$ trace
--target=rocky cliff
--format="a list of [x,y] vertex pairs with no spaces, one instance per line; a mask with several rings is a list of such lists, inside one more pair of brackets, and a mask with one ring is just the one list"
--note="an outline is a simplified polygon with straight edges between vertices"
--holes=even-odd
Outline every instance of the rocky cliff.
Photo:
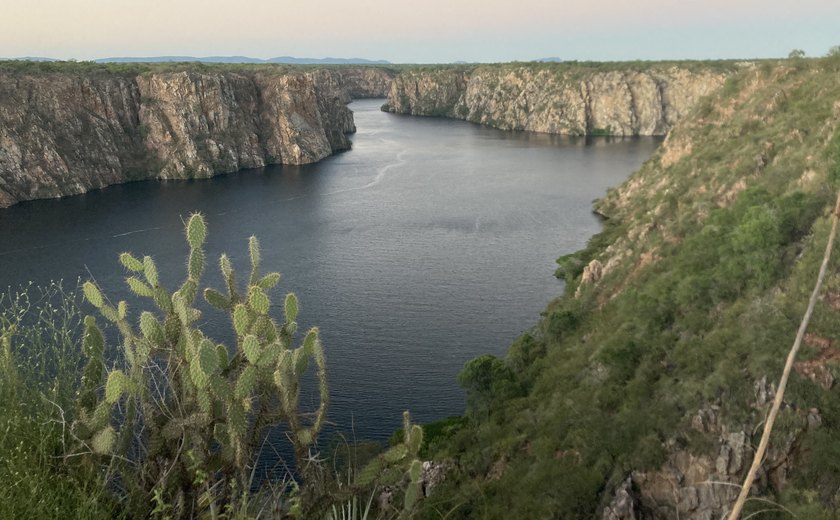
[[153,70],[136,73],[116,72],[0,72],[0,208],[20,201],[76,194],[117,183],[150,178],[173,179],[198,178],[271,164],[301,164],[314,162],[351,145],[344,134],[355,131],[352,113],[345,105],[353,97],[380,96],[387,88],[393,74],[380,68],[281,69],[244,67],[223,69]]
[[406,114],[457,118],[506,130],[524,130],[557,134],[582,135],[664,135],[704,96],[718,89],[735,66],[691,67],[664,64],[635,67],[624,65],[590,67],[583,65],[524,64],[520,65],[494,65],[471,68],[449,67],[404,71],[393,80],[384,110]]

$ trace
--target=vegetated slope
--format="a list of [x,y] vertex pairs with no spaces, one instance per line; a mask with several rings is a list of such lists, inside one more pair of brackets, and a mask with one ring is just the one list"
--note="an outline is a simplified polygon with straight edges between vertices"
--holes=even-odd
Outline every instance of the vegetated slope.
[[[515,342],[504,361],[486,355],[469,363],[460,378],[468,394],[468,413],[463,425],[429,447],[435,460],[449,460],[449,475],[424,504],[428,518],[453,510],[453,516],[476,518],[720,518],[733,503],[750,462],[774,388],[811,291],[826,242],[840,171],[840,62],[825,60],[767,63],[742,70],[696,107],[670,134],[659,151],[624,184],[595,205],[609,220],[583,251],[560,259],[558,274],[567,280],[566,294],[549,306],[538,326]],[[835,250],[823,296],[817,308],[754,492],[805,518],[833,518],[840,503],[840,398],[835,387],[840,335],[840,255]],[[780,507],[754,498],[744,514],[767,509],[762,518],[773,518]]]
[[719,88],[727,76],[750,64],[730,62],[632,62],[628,63],[521,63],[498,65],[425,67],[405,70],[394,79],[384,110],[406,114],[458,118],[507,130],[522,130],[571,135],[663,135],[704,96]]
[[268,164],[302,164],[314,162],[351,145],[344,133],[355,131],[352,113],[346,106],[352,97],[382,96],[393,74],[384,68],[344,67],[307,68],[263,66],[39,64],[9,62],[0,67],[0,208],[24,200],[64,196],[133,180],[155,178],[169,179],[200,178]]

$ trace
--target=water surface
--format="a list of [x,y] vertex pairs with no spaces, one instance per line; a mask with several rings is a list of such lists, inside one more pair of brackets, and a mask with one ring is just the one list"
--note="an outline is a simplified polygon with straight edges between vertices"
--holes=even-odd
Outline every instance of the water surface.
[[[209,223],[208,257],[213,265],[205,281],[222,288],[215,261],[226,250],[243,271],[247,265],[247,237],[253,233],[261,239],[265,268],[283,272],[280,291],[296,291],[301,301],[300,327],[320,326],[327,354],[332,398],[330,418],[342,430],[354,429],[356,437],[384,439],[399,426],[403,409],[411,410],[416,421],[428,421],[463,412],[464,397],[455,380],[465,361],[484,353],[503,355],[508,344],[535,323],[547,302],[560,294],[564,286],[552,276],[557,256],[579,249],[600,228],[590,204],[609,187],[618,185],[654,151],[658,139],[574,139],[536,134],[504,132],[457,121],[400,116],[379,112],[380,99],[353,102],[358,133],[353,136],[353,149],[313,165],[269,167],[200,181],[144,182],[117,186],[66,199],[23,203],[0,212],[0,286],[94,277],[111,297],[127,298],[116,256],[123,250],[154,256],[169,287],[182,279],[187,249],[182,236],[182,222],[192,211],[203,211]],[[205,328],[211,335],[228,341],[229,324],[220,313],[207,312]]]

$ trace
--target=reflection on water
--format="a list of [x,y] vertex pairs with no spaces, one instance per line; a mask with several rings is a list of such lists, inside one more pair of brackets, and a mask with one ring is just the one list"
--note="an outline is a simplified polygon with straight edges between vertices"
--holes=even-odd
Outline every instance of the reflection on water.
[[[283,272],[281,291],[297,291],[301,302],[300,329],[319,324],[327,351],[332,396],[330,419],[341,429],[354,428],[356,437],[385,439],[400,423],[401,412],[409,408],[417,421],[429,421],[463,411],[463,398],[455,378],[466,360],[483,353],[501,355],[518,334],[533,325],[547,302],[561,293],[563,285],[552,277],[556,257],[580,248],[599,227],[590,202],[621,181],[650,155],[659,141],[652,139],[569,138],[520,132],[507,133],[462,122],[396,116],[379,111],[380,100],[353,102],[358,129],[352,150],[311,166],[265,168],[199,181],[144,182],[114,187],[66,199],[24,203],[0,212],[0,286],[93,276],[113,298],[127,298],[116,256],[124,250],[153,255],[161,268],[161,279],[172,287],[183,275],[186,250],[181,223],[193,210],[205,213],[209,224],[208,256],[211,260],[226,250],[240,269],[247,269],[246,238],[253,233],[262,241],[264,266]],[[229,326],[223,316],[210,311],[205,314],[207,332],[226,340]],[[220,288],[220,277],[213,268],[205,280]]]

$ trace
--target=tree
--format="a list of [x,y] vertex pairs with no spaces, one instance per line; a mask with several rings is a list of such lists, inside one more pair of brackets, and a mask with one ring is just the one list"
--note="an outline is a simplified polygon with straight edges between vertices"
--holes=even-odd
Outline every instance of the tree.
[[804,50],[800,49],[794,49],[789,53],[788,58],[791,59],[797,59],[804,58],[806,55]]

